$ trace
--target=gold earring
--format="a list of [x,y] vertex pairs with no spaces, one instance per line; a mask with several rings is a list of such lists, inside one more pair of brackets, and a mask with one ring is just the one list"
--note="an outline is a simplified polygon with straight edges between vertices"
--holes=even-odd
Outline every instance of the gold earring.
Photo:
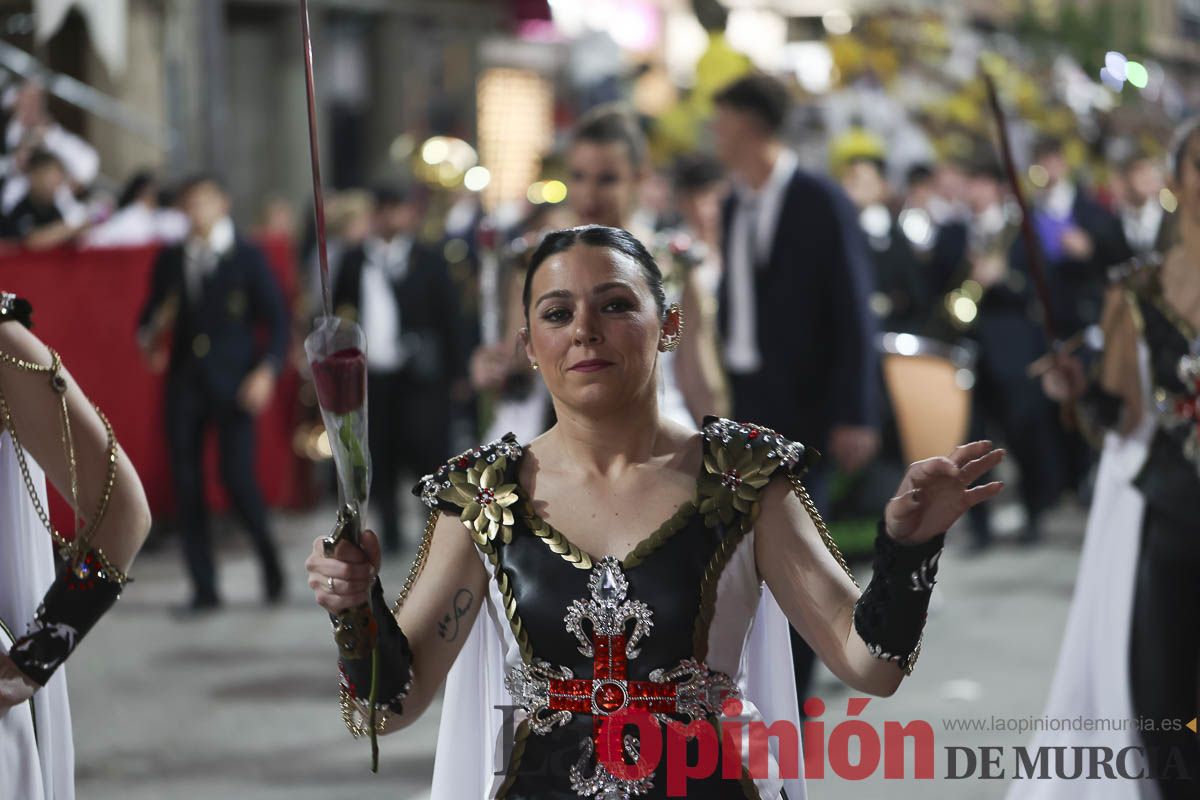
[[539,370],[539,365],[535,362],[531,362],[530,367],[535,371]]
[[678,304],[673,304],[668,308],[668,313],[675,312],[679,320],[677,333],[665,335],[659,349],[664,352],[676,352],[683,334],[685,321],[682,309]]

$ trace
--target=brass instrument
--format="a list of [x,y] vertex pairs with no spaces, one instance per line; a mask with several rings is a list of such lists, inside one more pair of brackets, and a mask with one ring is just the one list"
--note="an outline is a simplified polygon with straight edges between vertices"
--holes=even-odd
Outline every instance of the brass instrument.
[[[945,293],[941,307],[943,317],[955,332],[964,335],[969,334],[974,328],[979,312],[979,308],[990,287],[1001,283],[1017,293],[1025,288],[1025,277],[1009,267],[1008,254],[1019,232],[1019,226],[1013,218],[1017,210],[1006,203],[1004,207],[1005,225],[997,230],[989,232],[981,232],[973,224],[968,230],[968,243],[964,263],[958,274],[955,287]],[[1002,274],[998,280],[986,283],[981,281],[976,266],[982,259],[996,259],[1003,264]]]

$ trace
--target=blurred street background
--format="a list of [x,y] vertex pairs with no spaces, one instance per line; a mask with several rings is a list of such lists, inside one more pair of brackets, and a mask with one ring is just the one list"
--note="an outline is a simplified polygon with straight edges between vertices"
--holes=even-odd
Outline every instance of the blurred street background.
[[[408,487],[451,455],[512,429],[526,442],[552,422],[546,393],[516,344],[525,261],[547,231],[587,222],[628,228],[651,249],[688,316],[685,346],[663,366],[663,412],[696,427],[705,414],[733,415],[757,389],[807,381],[803,357],[819,361],[851,336],[839,327],[802,343],[785,334],[759,344],[795,375],[752,367],[726,342],[733,266],[733,200],[749,197],[745,154],[717,129],[730,85],[763,79],[771,141],[822,188],[824,204],[780,224],[782,231],[836,216],[846,258],[829,261],[803,243],[770,255],[786,268],[865,276],[855,305],[831,321],[863,333],[855,398],[880,397],[850,448],[831,431],[820,502],[855,569],[868,572],[876,519],[908,463],[985,436],[1009,448],[1004,499],[961,523],[943,560],[921,661],[898,695],[869,704],[865,720],[929,720],[941,747],[1028,744],[1028,734],[946,731],[942,719],[1038,716],[1050,684],[1076,572],[1097,454],[1028,370],[1051,346],[1044,323],[1074,344],[1093,341],[1109,268],[1172,246],[1180,203],[1169,160],[1173,131],[1200,108],[1200,2],[1175,0],[311,0],[311,19],[333,312],[365,323],[374,485],[371,522],[383,538],[385,586],[399,590],[425,521]],[[305,583],[303,558],[332,522],[336,497],[330,446],[301,344],[322,307],[298,7],[292,0],[0,0],[0,288],[31,300],[37,330],[109,419],[145,485],[156,523],[129,590],[69,664],[80,798],[421,798],[428,794],[439,708],[384,744],[379,775],[370,775],[368,745],[349,738],[338,713],[336,663],[328,623]],[[1001,798],[1004,781],[854,783],[831,777],[809,783],[812,798]],[[845,718],[847,689],[820,667],[808,693],[826,701],[826,731]],[[1005,111],[1017,187],[1009,183],[983,74],[989,75]],[[802,325],[801,301],[828,313],[828,301],[789,295],[759,316]],[[1028,199],[1036,249],[1025,247],[1015,187]],[[172,292],[164,275],[182,262],[199,268]],[[1051,303],[1035,292],[1037,260],[1046,264]],[[55,520],[69,527],[65,503],[53,497]]]
[[[226,613],[179,625],[161,610],[186,599],[175,554],[158,552],[140,558],[138,577],[105,623],[106,635],[89,638],[69,670],[77,746],[79,796],[88,800],[203,800],[214,797],[260,800],[327,800],[331,798],[424,798],[431,775],[440,704],[436,704],[411,729],[381,739],[380,773],[371,775],[369,744],[350,739],[340,719],[332,644],[324,616],[311,605],[303,581],[303,563],[314,537],[323,533],[332,508],[285,516],[280,525],[292,598],[283,608],[261,609],[253,560],[249,552],[229,551],[222,583],[230,605]],[[1045,544],[1035,551],[1005,542],[985,560],[966,556],[963,537],[951,535],[918,668],[891,699],[873,699],[861,717],[872,722],[926,720],[935,728],[937,781],[847,781],[831,773],[807,784],[813,800],[885,797],[896,800],[924,800],[931,796],[971,800],[1003,798],[1007,782],[972,779],[945,782],[944,746],[1029,745],[1028,734],[946,731],[942,719],[985,720],[994,714],[1012,718],[1039,717],[1049,686],[1074,577],[1083,524],[1080,510],[1066,507],[1048,519]],[[826,736],[846,715],[847,689],[823,670],[810,693],[826,702]],[[407,570],[406,559],[391,560],[382,575],[386,586],[399,586]]]

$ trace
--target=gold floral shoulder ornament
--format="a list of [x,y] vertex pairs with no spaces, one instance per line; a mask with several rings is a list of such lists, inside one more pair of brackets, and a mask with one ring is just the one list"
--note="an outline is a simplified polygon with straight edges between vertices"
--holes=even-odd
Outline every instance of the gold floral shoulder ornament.
[[521,457],[523,451],[512,432],[502,438],[465,452],[449,460],[435,472],[422,478],[414,491],[430,509],[441,509],[456,512],[478,545],[490,544],[498,539],[505,544],[511,542],[514,519],[512,508],[519,498],[512,468]]
[[704,515],[706,525],[732,524],[736,521],[742,531],[746,532],[752,527],[759,513],[759,493],[780,466],[789,472],[804,472],[820,455],[814,450],[787,439],[771,429],[749,423],[741,423],[722,418],[705,417],[703,432],[705,440],[704,471],[699,483],[699,512]]

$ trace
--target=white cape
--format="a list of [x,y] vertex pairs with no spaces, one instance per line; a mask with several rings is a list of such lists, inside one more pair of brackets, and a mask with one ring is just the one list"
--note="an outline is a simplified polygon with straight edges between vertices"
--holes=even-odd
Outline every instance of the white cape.
[[[60,667],[45,687],[35,693],[36,731],[28,702],[0,713],[0,798],[20,798],[24,800],[74,800],[74,755],[64,667]],[[0,433],[0,617],[18,638],[25,632],[44,594],[55,578],[52,541],[36,514],[22,480],[10,437]],[[48,508],[42,470],[27,456],[27,462],[43,508]],[[6,654],[12,642],[0,631],[0,649]]]
[[[1148,417],[1129,438],[1110,433],[1106,437],[1095,485],[1075,589],[1053,682],[1044,712],[1046,720],[1058,718],[1126,722],[1133,718],[1129,669],[1129,638],[1144,506],[1142,495],[1132,482],[1144,462],[1155,425]],[[1152,781],[1115,778],[1095,780],[1027,779],[1012,782],[1006,800],[1136,800],[1140,797],[1158,797]],[[1114,752],[1141,744],[1135,730],[1040,731],[1030,745],[1031,755],[1036,747],[1108,747]],[[1140,756],[1126,760],[1127,773],[1135,774],[1144,767]]]
[[[468,798],[491,798],[506,768],[501,738],[504,734],[501,708],[515,705],[504,685],[505,665],[504,645],[497,630],[508,622],[496,619],[493,603],[487,602],[479,615],[447,678],[436,752],[431,800],[464,800]],[[746,648],[746,685],[741,687],[747,699],[757,707],[768,724],[786,719],[800,732],[800,728],[788,628],[789,623],[768,588],[764,587]],[[802,755],[799,779],[783,781],[788,800],[806,800]],[[778,741],[771,739],[772,750]]]

